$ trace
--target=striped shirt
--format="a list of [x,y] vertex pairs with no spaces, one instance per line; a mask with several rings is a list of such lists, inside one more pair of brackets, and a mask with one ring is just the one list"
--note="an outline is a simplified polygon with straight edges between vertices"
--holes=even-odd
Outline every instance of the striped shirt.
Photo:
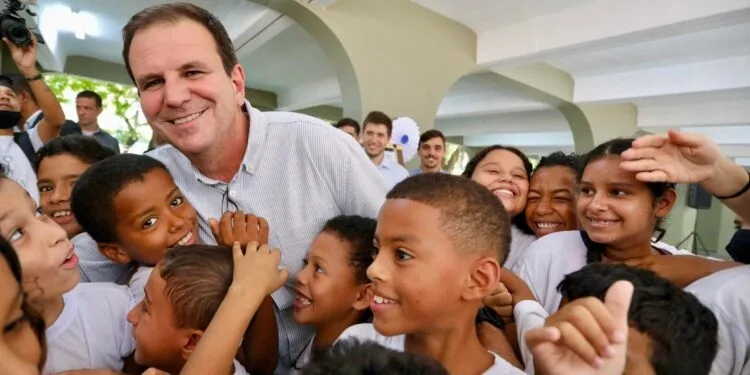
[[270,227],[270,245],[281,249],[283,266],[289,270],[290,278],[286,285],[272,295],[277,309],[277,321],[279,326],[280,370],[286,373],[312,336],[312,329],[297,325],[293,320],[292,307],[295,296],[294,287],[294,276],[301,268],[309,246],[326,221],[338,215],[358,215],[375,218],[384,200],[388,188],[386,182],[360,146],[351,136],[317,119],[300,114],[284,112],[261,112],[246,103],[251,123],[247,147],[240,169],[228,184],[205,176],[192,166],[189,159],[169,144],[158,148],[147,154],[165,163],[178,186],[199,214],[200,238],[206,244],[216,244],[208,223],[209,218],[220,218],[223,212],[238,209],[267,219]]

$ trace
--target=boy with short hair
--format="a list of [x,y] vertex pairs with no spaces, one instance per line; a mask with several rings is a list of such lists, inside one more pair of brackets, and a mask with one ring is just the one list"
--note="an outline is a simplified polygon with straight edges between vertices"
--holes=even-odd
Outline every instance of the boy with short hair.
[[[223,301],[231,294],[245,293],[246,303],[258,309],[264,297],[282,285],[286,277],[247,283],[249,274],[256,275],[256,267],[264,267],[266,272],[281,273],[278,269],[279,253],[275,254],[275,263],[244,264],[245,269],[236,269],[235,261],[243,257],[238,243],[235,249],[220,246],[194,245],[169,249],[151,274],[146,285],[145,298],[128,313],[128,320],[133,326],[133,334],[136,343],[135,360],[140,365],[153,367],[171,374],[180,374],[204,335]],[[238,361],[234,360],[231,374],[242,375],[249,374]],[[211,358],[220,361],[219,367],[229,369],[229,358]],[[258,252],[257,245],[249,247],[246,252]],[[202,366],[215,366],[218,364],[202,362]],[[267,248],[265,254],[255,254],[269,256]],[[255,314],[252,310],[249,319]]]
[[367,272],[372,284],[373,300],[370,305],[374,315],[373,324],[363,324],[351,327],[341,335],[341,339],[350,337],[374,341],[391,349],[423,354],[437,360],[452,374],[524,374],[496,354],[487,351],[479,341],[475,320],[478,311],[482,306],[482,299],[492,293],[499,283],[500,265],[507,256],[510,242],[510,224],[503,206],[491,192],[471,180],[446,174],[423,174],[406,179],[391,190],[380,212],[374,242],[376,257]]
[[[717,350],[717,337],[718,323],[713,313],[694,296],[648,270],[617,264],[592,263],[580,270],[567,275],[558,287],[564,302],[569,303],[547,319],[546,326],[579,319],[571,316],[578,314],[589,298],[604,299],[608,289],[618,280],[626,280],[633,284],[634,290],[628,316],[630,325],[628,340],[627,360],[624,374],[658,374],[662,375],[681,374],[708,375]],[[583,332],[591,332],[599,328],[595,325]],[[595,348],[596,351],[603,352],[607,349]],[[597,342],[595,333],[592,341]]]
[[[95,164],[83,174],[73,190],[72,209],[80,224],[96,242],[100,252],[115,263],[132,267],[133,273],[128,283],[137,303],[144,297],[144,289],[154,266],[163,259],[165,250],[172,247],[199,244],[197,213],[176,185],[167,169],[160,161],[144,155],[119,154]],[[263,303],[252,328],[243,342],[242,353],[246,354],[249,370],[259,372],[256,365],[264,369],[276,367],[277,349],[277,327],[270,296]],[[240,227],[249,231],[244,225],[233,225],[232,220],[222,220],[223,241],[234,241]],[[250,239],[259,240],[258,232],[264,232],[267,240],[267,223],[264,229],[256,226]],[[254,218],[237,211],[237,216],[247,220]]]
[[128,267],[113,262],[105,257],[99,252],[95,241],[85,232],[76,219],[71,208],[71,202],[72,190],[80,177],[91,165],[114,155],[112,150],[99,144],[96,140],[88,137],[72,135],[54,139],[42,147],[37,153],[37,162],[36,167],[41,211],[66,230],[68,236],[75,246],[75,250],[80,260],[79,269],[81,276],[81,282],[114,282],[121,284],[125,282],[128,274]]

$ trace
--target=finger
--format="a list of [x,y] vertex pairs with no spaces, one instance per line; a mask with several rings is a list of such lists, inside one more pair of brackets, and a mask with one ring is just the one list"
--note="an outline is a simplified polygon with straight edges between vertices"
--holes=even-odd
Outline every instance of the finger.
[[247,243],[252,240],[249,236],[245,219],[245,214],[239,210],[234,212],[232,216],[232,231],[234,235],[235,240],[239,241],[243,243]]
[[633,141],[631,147],[636,149],[643,148],[651,148],[649,147],[658,148],[664,146],[668,141],[667,135],[647,135],[638,138]]
[[232,247],[233,257],[234,263],[237,264],[244,256],[242,249],[242,248],[239,242],[235,241]]
[[704,135],[694,134],[676,131],[677,130],[670,130],[668,133],[669,140],[676,145],[682,147],[700,147],[706,145],[709,141]]
[[288,270],[284,269],[286,268],[281,268],[279,272],[279,279],[282,285],[288,280],[289,276]]
[[246,247],[246,252],[258,252],[259,250],[259,243],[255,241],[252,241],[248,243]]
[[613,349],[610,345],[610,337],[617,331],[618,327],[610,313],[601,301],[595,298],[587,298],[579,302],[579,305],[572,306],[568,321],[576,327],[589,343],[595,347],[600,356],[607,358],[611,357],[614,353]]
[[222,216],[220,220],[220,233],[222,238],[226,241],[233,241],[236,239],[233,237],[232,220],[233,212],[225,212]]
[[599,357],[596,349],[574,325],[566,321],[564,321],[557,324],[556,326],[560,332],[561,337],[559,342],[564,345],[566,349],[574,353],[586,362],[598,367],[598,364],[602,361]]
[[657,170],[662,170],[663,163],[661,163],[654,159],[643,159],[627,160],[623,159],[620,163],[620,169],[625,171],[636,172],[647,172]]
[[561,336],[560,331],[555,327],[542,327],[534,329],[527,332],[524,338],[528,347],[532,348],[544,343],[554,343],[560,340]]
[[258,241],[261,243],[268,243],[269,241],[269,234],[270,230],[268,222],[263,218],[258,216],[259,236]]
[[502,294],[494,295],[486,297],[483,301],[485,305],[492,307],[500,307],[514,304],[513,303],[513,299],[511,293],[506,293]]
[[616,343],[625,343],[627,339],[628,327],[628,314],[634,290],[634,286],[630,282],[621,280],[613,284],[606,293],[604,304],[611,314],[614,321],[618,328],[611,337],[612,341]]
[[259,240],[259,230],[258,219],[255,215],[249,214],[245,214],[244,216],[245,230],[250,241],[256,241],[262,244],[265,242]]
[[631,148],[625,151],[621,155],[621,159],[630,161],[647,159],[648,160],[653,160],[661,153],[660,149],[653,147],[646,147],[642,148]]

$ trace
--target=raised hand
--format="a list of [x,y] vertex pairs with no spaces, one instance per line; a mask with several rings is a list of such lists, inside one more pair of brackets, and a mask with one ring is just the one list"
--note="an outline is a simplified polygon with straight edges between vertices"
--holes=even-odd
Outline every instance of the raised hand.
[[7,38],[3,38],[3,40],[10,50],[12,58],[18,68],[20,73],[25,76],[28,76],[36,74],[37,53],[38,43],[36,37],[31,33],[31,43],[26,46],[18,46],[9,41]]
[[234,267],[233,280],[232,284],[230,288],[242,291],[250,292],[254,289],[262,288],[266,295],[271,294],[282,286],[288,278],[288,271],[280,266],[281,253],[278,249],[274,249],[265,244],[261,245],[256,242],[252,242],[245,247],[244,254],[242,247],[238,241],[233,246]]
[[264,218],[238,211],[230,211],[223,214],[220,221],[213,219],[209,219],[209,224],[213,234],[218,244],[231,247],[235,242],[239,242],[242,247],[246,246],[252,242],[256,242],[260,244],[267,244],[269,236],[269,227],[268,223]]
[[625,281],[618,281],[610,287],[603,302],[593,298],[577,300],[565,306],[547,320],[545,327],[535,329],[526,334],[525,340],[534,357],[536,372],[548,375],[621,375],[624,369],[627,345],[628,323],[628,312],[633,293],[633,285]]
[[630,149],[622,153],[621,168],[628,171],[636,172],[636,178],[642,181],[654,182],[694,183],[703,181],[713,176],[718,168],[718,163],[724,159],[717,144],[702,135],[686,133],[670,130],[667,135],[651,135],[642,137],[635,140]]

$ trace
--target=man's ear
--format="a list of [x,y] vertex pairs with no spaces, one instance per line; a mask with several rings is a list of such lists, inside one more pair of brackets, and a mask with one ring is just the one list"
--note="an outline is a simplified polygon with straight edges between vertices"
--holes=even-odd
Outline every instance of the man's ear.
[[368,309],[372,298],[371,287],[371,283],[366,284],[362,285],[358,288],[356,296],[354,301],[352,305],[352,308],[358,311],[362,311]]
[[132,259],[119,245],[115,244],[101,243],[97,243],[100,253],[113,262],[117,264],[126,265],[131,263]]
[[492,293],[498,285],[500,278],[500,266],[497,260],[487,256],[483,256],[476,260],[471,267],[467,282],[461,296],[466,300],[481,300]]

